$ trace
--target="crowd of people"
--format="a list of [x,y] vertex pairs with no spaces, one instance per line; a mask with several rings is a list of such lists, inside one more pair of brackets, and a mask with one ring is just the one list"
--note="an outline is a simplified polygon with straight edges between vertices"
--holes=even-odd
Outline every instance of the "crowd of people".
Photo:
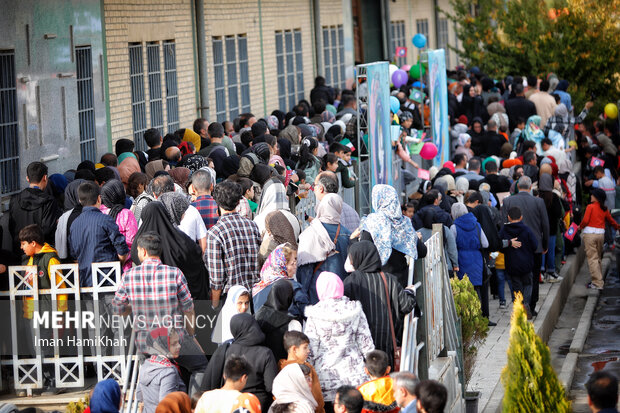
[[[40,289],[63,281],[51,278],[50,266],[60,262],[78,262],[80,287],[93,287],[92,263],[119,261],[123,272],[116,293],[98,295],[108,312],[145,318],[148,324],[167,316],[182,316],[183,328],[144,328],[137,331],[136,344],[142,358],[138,396],[144,412],[227,412],[238,411],[302,412],[441,412],[446,404],[447,390],[436,381],[419,381],[411,372],[390,373],[398,364],[397,354],[404,317],[417,309],[414,288],[408,282],[407,257],[422,259],[434,224],[441,224],[448,268],[460,278],[467,275],[479,295],[483,314],[488,317],[489,285],[504,309],[517,291],[523,294],[529,318],[535,317],[539,283],[560,281],[559,268],[579,237],[567,239],[563,232],[574,222],[580,222],[594,289],[603,287],[600,261],[604,242],[613,245],[612,228],[619,229],[609,212],[615,205],[616,155],[620,139],[616,122],[583,123],[592,105],[590,101],[576,117],[565,80],[510,77],[496,83],[476,70],[454,72],[449,95],[453,160],[430,170],[430,180],[408,177],[419,188],[403,200],[401,189],[382,184],[372,187],[372,214],[362,217],[339,196],[340,189],[357,185],[351,159],[367,150],[357,135],[357,101],[353,91],[332,89],[319,76],[309,102],[302,100],[288,113],[277,111],[259,120],[251,112],[221,123],[198,119],[189,127],[164,136],[154,128],[144,133],[148,151],[135,150],[133,140],[121,139],[115,143],[115,153],[105,153],[97,164],[86,160],[67,172],[48,175],[47,165],[35,161],[25,169],[29,186],[12,198],[3,230],[11,240],[10,251],[3,251],[0,272],[18,262],[38,267]],[[408,85],[392,92],[402,105],[396,114],[402,131],[393,154],[416,168],[412,144],[429,119],[423,92]],[[95,386],[90,411],[117,411],[121,396],[114,382],[104,381]],[[219,314],[208,334],[194,323],[205,301]],[[308,196],[316,198],[315,214],[301,223],[294,211],[297,204]],[[573,160],[582,161],[580,181],[573,172]],[[592,199],[582,215],[582,192]],[[45,372],[46,385],[53,387],[53,374]],[[204,350],[214,343],[217,347],[209,358]],[[56,302],[62,312],[67,299]],[[30,317],[24,300],[24,319]]]

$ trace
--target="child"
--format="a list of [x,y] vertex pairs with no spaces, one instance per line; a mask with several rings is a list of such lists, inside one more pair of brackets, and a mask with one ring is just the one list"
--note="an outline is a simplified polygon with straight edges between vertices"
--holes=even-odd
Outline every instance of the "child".
[[346,146],[336,142],[335,142],[330,145],[330,151],[338,157],[338,167],[335,172],[336,174],[340,173],[342,185],[345,188],[351,188],[355,186],[355,178],[350,176],[350,172],[348,166],[350,162],[351,156],[351,149]]
[[339,166],[339,158],[333,153],[327,153],[323,158],[323,165],[322,169],[325,171],[330,171],[336,173],[337,170]]
[[[32,276],[37,276],[38,286],[39,290],[52,288],[51,271],[51,266],[60,264],[60,260],[55,249],[45,242],[43,232],[40,226],[36,224],[32,224],[27,226],[20,230],[18,237],[21,248],[25,254],[22,265],[32,265],[37,267],[37,273],[30,276],[29,282],[32,286],[33,280]],[[63,311],[67,311],[67,295],[56,295],[57,308],[52,309],[51,294],[41,294],[39,304],[38,310],[41,314],[45,312],[54,310]],[[23,318],[30,321],[33,317],[33,313],[35,308],[35,303],[33,297],[25,296],[23,304]],[[54,387],[53,378],[53,369],[49,370],[44,366],[44,373],[45,387],[51,389]],[[53,330],[41,326],[40,331],[41,338],[50,339],[53,337]],[[56,273],[55,282],[57,288],[65,288],[65,286],[60,273]],[[43,356],[53,356],[53,347],[49,346],[44,346],[42,350]],[[33,328],[32,333],[34,339],[35,330]],[[31,352],[34,356],[34,347]],[[52,365],[44,365],[50,367]]]
[[525,119],[522,117],[517,117],[516,122],[516,126],[510,136],[509,141],[514,147],[515,143],[521,134],[525,127]]
[[410,201],[403,205],[403,215],[407,216],[408,218],[412,219],[415,213],[415,206],[414,202]]
[[241,215],[249,219],[253,219],[253,215],[256,211],[257,207],[257,203],[253,201],[255,195],[253,183],[249,178],[238,178],[237,181],[242,187],[244,196],[241,199],[239,204],[238,209]]
[[364,370],[371,380],[359,386],[358,389],[364,398],[364,405],[361,413],[381,412],[382,413],[397,412],[399,408],[393,394],[393,383],[392,379],[389,375],[391,368],[389,364],[389,357],[384,351],[378,350],[373,350],[366,354]]
[[283,339],[284,348],[288,355],[287,359],[280,359],[278,363],[279,369],[281,370],[288,365],[294,363],[303,364],[311,369],[312,384],[311,389],[317,403],[316,413],[324,413],[324,401],[318,376],[314,368],[307,360],[309,353],[309,339],[304,333],[297,331],[289,331],[284,334]]
[[229,355],[224,365],[223,376],[225,381],[223,387],[203,393],[198,402],[195,409],[195,413],[229,413],[235,411],[246,411],[250,413],[261,413],[260,403],[257,397],[249,393],[241,393],[246,385],[249,376],[252,372],[252,367],[248,361],[243,357],[235,355]]
[[179,373],[178,367],[174,361],[180,354],[181,345],[180,340],[179,333],[173,329],[169,329],[162,327],[151,331],[147,338],[148,353],[152,355],[145,360],[140,370],[138,393],[138,399],[144,403],[143,413],[154,413],[159,403],[166,395],[175,391],[185,391],[186,387]]
[[513,207],[508,210],[508,218],[509,222],[500,230],[499,235],[502,240],[511,240],[515,239],[522,244],[519,248],[514,248],[510,242],[507,247],[503,248],[505,272],[509,279],[514,294],[521,292],[523,296],[523,302],[528,314],[528,319],[531,319],[532,315],[529,305],[532,289],[532,273],[534,260],[534,256],[538,243],[534,234],[522,221],[522,214],[519,207]]

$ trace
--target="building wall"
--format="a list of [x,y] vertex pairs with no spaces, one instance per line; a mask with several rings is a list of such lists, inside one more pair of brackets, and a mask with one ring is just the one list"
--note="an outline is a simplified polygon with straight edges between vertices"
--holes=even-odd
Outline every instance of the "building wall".
[[[133,133],[129,54],[128,43],[163,41],[174,39],[176,46],[176,62],[178,90],[179,127],[191,127],[197,113],[196,83],[194,49],[192,0],[104,0],[105,34],[106,38],[110,103],[110,118],[111,136],[113,141],[123,138],[133,139]],[[147,128],[151,127],[150,116],[148,78],[145,74],[144,81],[145,97],[147,98],[146,111]],[[170,132],[166,126],[167,112],[165,102],[163,106],[164,133]],[[160,55],[160,63],[162,70],[162,83],[164,59],[162,47]],[[145,65],[147,61],[146,46],[143,47],[143,61]]]
[[[0,50],[4,53],[14,51],[14,78],[3,81],[5,88],[7,81],[14,86],[16,101],[8,105],[3,104],[3,122],[12,118],[17,129],[4,128],[2,139],[3,150],[0,155],[0,197],[27,185],[25,170],[30,162],[43,160],[47,164],[50,174],[73,168],[81,161],[76,47],[90,46],[90,61],[86,60],[92,67],[93,122],[91,122],[94,139],[89,158],[94,158],[93,153],[100,154],[107,149],[106,116],[104,93],[102,87],[104,83],[100,60],[103,56],[100,1],[86,0],[75,3],[63,0],[38,1],[32,0],[17,1],[0,0],[2,36],[0,36]],[[14,139],[17,146],[14,153],[6,154],[7,148]],[[6,91],[1,98],[7,98]]]

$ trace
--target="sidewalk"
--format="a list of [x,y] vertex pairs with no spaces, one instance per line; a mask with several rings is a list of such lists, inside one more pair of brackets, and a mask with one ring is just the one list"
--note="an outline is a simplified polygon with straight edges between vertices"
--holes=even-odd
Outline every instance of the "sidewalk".
[[[499,309],[499,301],[491,299],[489,306],[490,320],[496,322],[498,326],[490,327],[486,341],[479,349],[472,377],[468,385],[467,391],[479,391],[481,395],[478,405],[481,412],[496,412],[501,411],[501,403],[503,396],[503,387],[500,381],[501,372],[507,361],[507,351],[509,343],[510,327],[510,319],[512,311],[512,304],[508,303],[507,309]],[[561,312],[571,287],[584,260],[584,255],[582,247],[575,255],[570,255],[560,274],[565,278],[559,283],[547,283],[539,285],[538,316],[533,319],[534,326],[537,333],[546,343]]]

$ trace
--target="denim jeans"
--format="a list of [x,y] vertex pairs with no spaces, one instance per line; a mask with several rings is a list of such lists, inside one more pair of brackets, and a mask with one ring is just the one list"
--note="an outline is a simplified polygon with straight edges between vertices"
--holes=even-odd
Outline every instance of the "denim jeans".
[[510,277],[507,277],[504,269],[498,269],[496,268],[498,295],[501,303],[502,302],[506,301],[505,296],[505,282],[509,283],[508,284],[511,295],[511,299],[514,299],[514,293]]
[[555,273],[555,255],[556,239],[557,235],[550,235],[548,242],[548,249],[547,253],[543,255],[543,260],[541,268],[541,272],[547,271],[545,272]]

